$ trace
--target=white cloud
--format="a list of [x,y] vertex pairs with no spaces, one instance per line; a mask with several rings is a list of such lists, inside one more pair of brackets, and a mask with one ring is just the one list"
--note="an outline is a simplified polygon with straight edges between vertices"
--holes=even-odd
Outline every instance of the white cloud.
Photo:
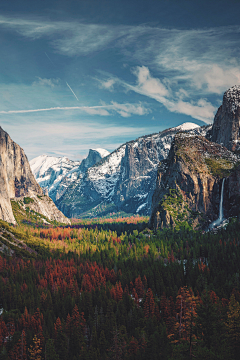
[[187,102],[180,100],[174,103],[174,102],[168,104],[168,109],[171,111],[191,116],[193,118],[198,119],[210,124],[212,121],[214,117],[216,111],[216,107],[215,107],[209,102],[204,99],[200,99],[196,104]]
[[105,109],[100,107],[96,108],[86,107],[82,109],[87,113],[91,115],[99,115],[104,116],[108,116],[111,114]]
[[145,107],[140,104],[142,103],[136,104],[138,105],[132,104],[119,104],[113,101],[112,100],[113,107],[112,109],[124,117],[130,117],[132,114],[137,115],[144,115],[149,113],[150,111],[150,109],[146,109]]
[[100,83],[100,87],[106,89],[110,91],[113,91],[114,87],[114,85],[116,82],[116,80],[112,78],[109,79],[105,81],[102,81],[98,79],[97,79]]
[[[100,81],[102,87],[111,91],[116,83],[121,83],[127,89],[152,98],[165,106],[170,110],[188,114],[196,118],[209,122],[214,106],[208,102],[203,105],[184,101],[191,93],[191,98],[198,99],[204,98],[211,94],[220,94],[228,88],[240,82],[240,57],[239,40],[240,26],[233,26],[204,29],[190,29],[186,30],[172,29],[139,25],[137,26],[90,24],[74,21],[59,21],[51,22],[40,18],[32,19],[13,18],[0,16],[0,26],[16,32],[27,38],[36,40],[43,37],[47,39],[53,50],[66,56],[86,55],[93,52],[102,51],[109,47],[116,47],[125,57],[121,62],[126,63],[130,59],[140,66],[136,67],[134,71],[137,81],[135,85],[111,78]],[[123,116],[128,116],[129,112],[123,109],[118,112]],[[51,85],[46,83],[47,78],[42,80],[45,85]],[[93,113],[98,110],[88,110]],[[100,115],[105,112],[99,110]],[[104,110],[110,113],[109,108]]]
[[204,84],[204,82],[207,86],[208,91],[211,93],[216,93],[220,94],[224,91],[230,87],[234,85],[240,84],[240,68],[236,67],[229,68],[225,69],[222,68],[216,64],[213,64],[209,70],[204,73],[204,76],[201,82],[201,79],[198,80],[202,87]]
[[58,85],[60,80],[58,79],[51,79],[51,78],[49,79],[45,78],[37,77],[38,80],[33,82],[33,86],[39,85],[40,86],[51,86],[49,87],[53,88],[57,85]]
[[[166,89],[158,78],[153,78],[148,68],[144,66],[145,67],[137,67],[133,72],[137,78],[137,82],[136,85],[131,85],[118,79],[118,82],[127,89],[154,99],[166,107],[169,111],[188,115],[196,119],[198,119],[207,123],[211,123],[214,117],[214,114],[217,108],[205,99],[201,98],[196,102],[187,102],[182,99],[188,97],[188,92],[181,88],[174,93],[171,89]],[[121,115],[126,117],[127,115],[126,111],[122,108],[122,113]]]
[[146,93],[159,96],[165,96],[169,95],[169,93],[167,89],[161,82],[158,78],[153,78],[150,73],[148,68],[146,66],[142,66],[142,67],[137,66],[134,70],[133,72],[137,77],[137,83],[138,81],[137,87],[144,93]]

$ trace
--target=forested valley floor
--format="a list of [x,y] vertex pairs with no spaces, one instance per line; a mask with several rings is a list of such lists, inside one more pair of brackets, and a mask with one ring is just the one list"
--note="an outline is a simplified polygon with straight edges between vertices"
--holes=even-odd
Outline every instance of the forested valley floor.
[[128,360],[187,359],[238,359],[240,350],[240,223],[234,218],[227,227],[215,233],[209,232],[205,233],[184,229],[179,230],[169,229],[154,232],[148,229],[148,217],[138,217],[98,220],[74,220],[71,226],[22,224],[17,227],[12,227],[1,221],[0,226],[0,360],[24,360],[28,359],[41,360],[91,360],[124,359]]

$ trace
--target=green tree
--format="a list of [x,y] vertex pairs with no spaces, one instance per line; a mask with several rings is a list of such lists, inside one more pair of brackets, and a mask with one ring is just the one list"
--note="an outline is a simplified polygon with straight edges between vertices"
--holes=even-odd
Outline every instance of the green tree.
[[196,335],[198,339],[202,339],[204,345],[210,350],[213,345],[217,342],[220,337],[221,332],[223,324],[221,322],[217,307],[217,304],[214,303],[210,296],[209,292],[205,292],[201,298],[202,302],[198,304],[197,308],[197,312],[195,328],[194,330]]
[[226,328],[227,330],[227,337],[233,349],[235,357],[235,359],[239,359],[240,343],[240,306],[239,302],[237,302],[234,295],[232,294],[230,299],[229,308],[227,314]]
[[59,360],[59,355],[56,353],[54,345],[54,341],[52,339],[48,339],[47,343],[46,344],[46,351],[45,356],[46,360]]

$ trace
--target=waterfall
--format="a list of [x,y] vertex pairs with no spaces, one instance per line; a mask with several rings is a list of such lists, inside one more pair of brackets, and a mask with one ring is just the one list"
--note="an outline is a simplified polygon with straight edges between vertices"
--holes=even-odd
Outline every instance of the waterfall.
[[220,225],[222,223],[223,219],[223,201],[224,189],[224,185],[225,179],[224,177],[222,184],[221,191],[221,195],[219,207],[219,215],[218,219],[213,222],[210,226],[211,229],[215,227]]

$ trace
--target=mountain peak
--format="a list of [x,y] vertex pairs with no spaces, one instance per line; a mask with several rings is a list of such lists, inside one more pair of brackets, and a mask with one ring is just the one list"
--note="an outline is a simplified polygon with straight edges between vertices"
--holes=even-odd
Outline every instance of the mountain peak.
[[219,108],[215,116],[213,125],[212,129],[208,132],[207,138],[214,142],[218,143],[225,146],[230,150],[234,151],[240,149],[240,85],[235,85],[226,91],[223,96],[223,103]]
[[94,149],[91,149],[98,152],[101,156],[103,158],[109,155],[110,153],[110,152],[102,148],[98,148]]
[[240,85],[234,85],[234,86],[230,88],[224,93],[223,100],[223,106],[226,106],[227,110],[231,112],[235,113],[238,107],[239,109],[240,105]]
[[227,107],[229,111],[235,112],[240,105],[240,85],[234,85],[224,93],[223,98],[223,105],[225,105]]

